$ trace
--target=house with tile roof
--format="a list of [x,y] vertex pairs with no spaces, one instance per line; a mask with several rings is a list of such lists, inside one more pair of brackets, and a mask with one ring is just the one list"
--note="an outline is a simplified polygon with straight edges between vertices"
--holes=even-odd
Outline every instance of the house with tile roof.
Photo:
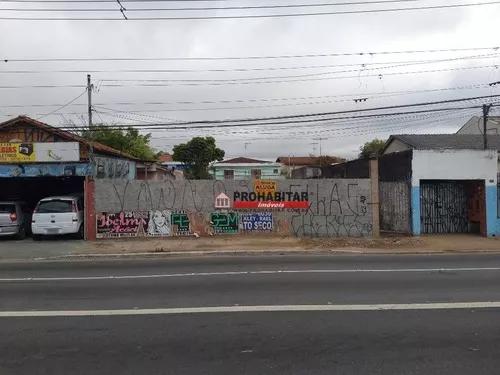
[[275,180],[284,178],[281,174],[281,164],[276,162],[255,159],[244,157],[238,157],[213,163],[209,171],[216,180],[238,180],[261,179],[270,179]]

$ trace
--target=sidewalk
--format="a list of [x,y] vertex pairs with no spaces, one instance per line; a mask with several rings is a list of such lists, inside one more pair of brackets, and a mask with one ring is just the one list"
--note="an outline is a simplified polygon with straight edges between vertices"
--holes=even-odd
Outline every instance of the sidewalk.
[[36,242],[29,239],[23,241],[7,240],[0,240],[0,261],[28,260],[67,259],[78,259],[96,257],[137,256],[163,256],[174,255],[178,256],[209,255],[256,254],[270,253],[277,254],[293,253],[368,254],[395,254],[477,252],[500,252],[500,239],[492,238],[486,238],[470,235],[440,235],[438,236],[406,237],[385,237],[378,239],[365,238],[317,239],[303,239],[292,237],[268,236],[227,236],[204,238],[149,239],[140,239],[104,240],[91,242],[61,239]]

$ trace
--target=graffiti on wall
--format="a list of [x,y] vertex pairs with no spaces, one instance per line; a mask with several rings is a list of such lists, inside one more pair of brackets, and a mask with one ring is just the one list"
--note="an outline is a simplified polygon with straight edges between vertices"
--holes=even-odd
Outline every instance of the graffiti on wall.
[[150,211],[124,211],[117,213],[101,213],[97,215],[97,238],[127,237],[140,237],[147,236],[156,237],[169,236],[171,233],[171,213],[167,210],[152,210]]
[[97,238],[131,237],[138,237],[146,235],[146,229],[148,228],[149,216],[149,212],[120,212],[118,213],[101,213],[97,215]]
[[316,196],[315,203],[311,205],[305,213],[296,212],[291,219],[292,232],[298,236],[306,236],[317,237],[321,236],[334,237],[354,237],[367,236],[372,234],[372,227],[371,216],[369,210],[369,204],[366,194],[360,187],[358,183],[348,183],[343,187],[338,183],[333,183],[327,191],[327,194],[320,194],[318,184],[315,192],[310,192]]
[[[370,195],[370,181],[366,179],[324,179],[320,180],[281,180],[276,182],[276,191],[263,191],[274,186],[259,186],[260,193],[255,193],[254,181],[156,181],[96,180],[96,208],[98,212],[146,212],[145,236],[150,222],[150,211],[170,211],[169,224],[157,214],[156,221],[164,222],[165,233],[169,227],[169,236],[190,234],[204,236],[216,234],[254,231],[271,232],[301,236],[350,237],[369,236],[372,232],[372,221]],[[262,206],[255,208],[235,208],[235,201],[265,203],[270,193],[275,204],[280,200],[298,203],[300,208],[279,208]],[[265,195],[263,200],[259,200],[259,195]]]
[[151,210],[148,214],[148,219],[147,236],[170,236],[171,232],[171,211],[167,210]]
[[271,212],[257,212],[255,213],[246,213],[241,215],[241,224],[244,231],[273,231],[273,216]]
[[234,212],[213,212],[210,216],[210,222],[213,228],[214,234],[231,234],[238,233],[239,227],[238,214]]
[[187,236],[192,235],[189,216],[186,212],[175,212],[171,214],[172,235],[177,236]]
[[135,178],[135,162],[125,159],[102,157],[93,157],[93,162],[95,166],[95,178],[114,178],[131,179]]

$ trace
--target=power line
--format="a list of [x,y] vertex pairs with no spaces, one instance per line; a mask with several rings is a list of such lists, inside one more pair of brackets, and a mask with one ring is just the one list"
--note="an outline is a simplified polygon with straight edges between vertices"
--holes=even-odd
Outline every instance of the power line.
[[[310,121],[323,121],[320,123],[307,123],[307,125],[287,126],[282,126],[283,123],[268,123],[245,125],[240,125],[249,128],[254,127],[258,127],[266,125],[266,131],[271,131],[288,130],[305,128],[309,129],[314,127],[323,129],[330,125],[340,125],[344,124],[351,125],[353,120],[356,119],[358,123],[362,122],[365,126],[370,123],[384,121],[384,124],[399,121],[403,121],[407,122],[414,121],[418,119],[425,119],[455,115],[457,113],[443,113],[450,110],[465,111],[469,112],[472,110],[477,113],[479,106],[473,107],[447,108],[430,111],[428,110],[396,113],[384,114],[378,114],[366,116],[352,116],[327,119],[319,119]],[[152,131],[161,131],[167,129],[174,132],[177,130],[203,130],[207,131],[213,129],[220,132],[233,135],[238,134],[246,134],[257,131],[257,129],[242,131],[231,131],[229,134],[226,130],[218,129],[212,126],[194,127],[188,129],[165,127],[159,128],[153,127],[154,123],[149,123],[150,126],[144,125],[135,125],[138,127],[146,128]],[[134,118],[126,115],[100,112],[105,115],[128,120],[137,120]],[[258,130],[260,134],[273,134],[271,133],[262,133],[262,130]],[[359,128],[359,125],[348,127],[349,128]],[[285,123],[297,124],[292,121]],[[229,125],[223,129],[232,126]]]
[[[177,85],[180,86],[200,86],[205,85],[210,86],[233,85],[264,84],[287,83],[300,82],[317,81],[360,78],[359,74],[354,76],[339,76],[316,78],[305,78],[299,79],[248,81],[248,79],[216,79],[204,80],[200,79],[196,80],[182,79],[109,79],[98,80],[106,87],[126,87],[135,86],[158,87],[165,87]],[[498,68],[500,65],[487,65],[485,66],[476,66],[414,71],[398,72],[363,75],[362,78],[377,77],[382,78],[386,76],[432,73],[464,70],[468,70],[492,68]],[[0,89],[23,89],[27,88],[34,89],[61,88],[83,88],[83,85],[76,85],[66,84],[64,85],[18,85],[20,86],[10,85],[0,86]],[[134,84],[112,83],[105,82],[134,82]],[[151,82],[149,83],[138,83],[140,82]]]
[[80,98],[81,97],[87,92],[87,89],[84,90],[84,91],[73,99],[70,100],[70,101],[56,109],[48,113],[44,114],[37,118],[37,120],[39,120],[43,118],[53,114],[66,107],[70,105]]
[[[263,102],[265,103],[272,102],[303,100],[310,100],[330,98],[349,98],[344,101],[353,101],[352,97],[356,97],[360,95],[364,95],[369,99],[375,99],[379,97],[383,98],[398,95],[411,95],[416,94],[449,91],[471,90],[490,87],[488,83],[480,83],[480,84],[461,86],[437,88],[431,89],[376,92],[357,94],[344,94],[332,95],[310,96],[293,97],[285,98],[265,98],[243,99],[233,99],[189,101],[189,100],[168,102],[160,101],[136,102],[111,102],[95,103],[96,106],[118,105],[122,106],[137,105],[179,105],[202,104],[218,104],[241,103],[256,103]],[[13,104],[11,105],[0,105],[0,108],[15,108],[38,107],[57,107],[64,104]],[[73,106],[86,106],[86,104],[73,104]],[[233,109],[239,109],[242,107],[236,107]],[[204,108],[199,110],[211,109],[209,108]],[[297,103],[293,103],[290,105],[297,105]],[[324,102],[329,103],[330,101]]]
[[0,58],[4,63],[13,62],[66,62],[89,61],[192,61],[227,60],[249,60],[272,59],[285,59],[306,58],[329,57],[337,57],[356,56],[360,57],[367,56],[401,54],[439,53],[475,51],[482,51],[489,50],[496,51],[500,50],[500,46],[494,46],[492,47],[480,47],[458,48],[413,50],[393,51],[376,51],[354,52],[328,53],[307,54],[299,55],[279,55],[257,56],[238,56],[204,57],[146,57],[142,58],[124,57],[110,57],[86,58],[87,57],[74,58]]
[[[268,18],[282,18],[293,17],[316,16],[338,15],[359,14],[371,14],[391,12],[416,11],[459,8],[492,5],[499,5],[500,1],[492,1],[488,2],[445,5],[427,6],[404,8],[387,8],[381,9],[359,10],[335,11],[323,12],[295,13],[248,15],[220,15],[216,16],[162,17],[142,17],[128,18],[128,21],[161,21],[190,20],[204,20],[227,19],[245,19]],[[73,17],[0,17],[3,20],[22,20],[53,21],[61,20],[70,21],[123,21],[123,18],[111,18],[81,17],[77,18]]]
[[[320,81],[331,80],[368,78],[373,77],[383,78],[387,76],[433,73],[466,70],[484,69],[491,68],[498,68],[500,65],[486,65],[482,66],[462,67],[414,71],[397,72],[361,75],[340,76],[313,78],[285,79],[280,79],[277,77],[273,80],[260,80],[238,79],[210,79],[206,80],[200,79],[114,79],[102,79],[98,82],[103,82],[103,86],[108,87],[119,87],[136,86],[157,87],[180,86],[212,86],[235,85],[268,84],[301,82]],[[112,83],[107,82],[132,82],[134,84]]]
[[[278,125],[304,123],[312,123],[320,121],[343,120],[348,120],[379,117],[398,116],[408,114],[414,114],[435,112],[452,111],[471,109],[478,109],[480,106],[471,106],[467,107],[458,107],[442,108],[412,111],[408,111],[392,113],[361,115],[347,116],[323,119],[315,119],[297,120],[278,122],[263,122],[257,123],[217,124],[214,122],[210,125],[191,126],[191,122],[185,122],[186,125],[179,124],[179,127],[176,123],[164,124],[156,124],[152,123],[147,125],[141,124],[114,124],[110,126],[106,126],[106,129],[113,130],[131,128],[139,128],[143,130],[157,129],[170,130],[183,130],[231,128],[238,127],[257,127],[273,125]],[[88,127],[81,127],[80,130],[86,130]],[[62,127],[61,127],[58,129],[67,129]]]
[[[332,72],[316,73],[314,74],[329,74],[361,71],[374,70],[380,70],[414,65],[431,64],[467,60],[478,60],[494,58],[498,58],[500,54],[496,53],[488,54],[468,56],[464,56],[453,58],[429,60],[418,60],[386,62],[371,62],[344,64],[322,65],[312,65],[284,67],[239,68],[217,69],[111,69],[88,69],[42,70],[1,70],[0,74],[33,74],[56,73],[187,73],[230,72],[274,71],[287,70],[312,69],[343,67],[358,67],[358,69],[345,70]],[[254,79],[263,79],[261,78],[251,78]],[[387,66],[379,66],[381,65],[389,65]]]
[[69,84],[67,85],[30,85],[10,86],[8,85],[4,86],[0,86],[0,89],[21,89],[28,88],[33,89],[33,88],[37,89],[42,88],[42,89],[49,88],[84,88],[87,86],[83,85],[73,85]]
[[[345,114],[369,112],[400,109],[444,104],[448,104],[481,100],[484,101],[488,99],[498,98],[500,95],[489,95],[487,96],[482,96],[456,99],[408,104],[360,109],[347,110],[332,112],[310,113],[304,114],[264,117],[258,118],[247,118],[216,120],[203,120],[193,121],[173,122],[166,124],[153,124],[156,126],[170,126],[203,125],[228,125],[228,123],[237,123],[235,124],[247,123],[248,126],[258,124],[248,124],[258,122],[262,125],[269,125],[268,121],[283,120],[288,120],[295,119],[291,123],[306,122],[307,120],[303,121],[295,120],[298,119],[316,117],[333,116],[341,114]],[[450,110],[454,108],[438,108],[436,109],[429,109],[419,112],[412,112],[415,113],[433,112],[435,111]],[[369,117],[384,115],[393,116],[399,113],[389,113],[387,114],[374,114],[366,115]],[[319,118],[311,121],[325,121],[330,119]],[[284,124],[287,122],[280,122],[272,124]],[[472,107],[467,107],[464,109],[473,108],[477,108],[477,106]],[[131,126],[129,125],[113,125],[116,126]]]
[[369,66],[391,65],[404,66],[422,64],[430,64],[455,61],[468,60],[479,60],[500,57],[498,53],[468,56],[464,56],[453,58],[426,60],[412,60],[398,61],[372,62],[341,64],[319,65],[287,66],[270,67],[248,68],[229,68],[225,69],[221,68],[215,69],[103,69],[83,69],[33,70],[21,69],[23,70],[1,70],[0,74],[23,74],[58,73],[195,73],[218,72],[238,72],[261,71],[296,70],[303,69],[315,69],[345,67],[359,67],[360,70],[366,70],[391,68],[393,66],[377,68],[369,68]]
[[[256,81],[263,81],[264,84],[268,80],[277,80],[293,78],[300,78],[313,77],[351,72],[357,72],[360,70],[346,70],[342,71],[336,71],[295,75],[281,76],[272,76],[243,78],[221,79],[157,79],[159,78],[151,79],[100,79],[99,82],[175,82],[173,83],[182,82],[224,82],[230,84],[234,82],[242,83]],[[418,71],[383,73],[382,74],[386,76],[395,75],[418,74],[462,70],[466,70],[492,68],[498,68],[500,65],[482,65],[484,66],[461,67],[437,69]],[[326,79],[339,79],[358,78],[361,76],[358,75],[354,76],[332,77],[321,78],[321,80]],[[298,80],[292,79],[293,80],[279,81],[272,81],[273,83],[278,82],[293,82],[302,81],[302,79]],[[361,77],[377,77],[381,74],[371,74],[372,75],[364,75]],[[377,68],[381,70],[386,68]]]
[[[210,86],[233,85],[264,84],[287,83],[330,80],[349,79],[355,78],[360,79],[359,75],[352,76],[339,76],[315,78],[287,79],[281,80],[277,76],[275,80],[249,81],[249,79],[211,79],[207,80],[199,79],[123,79],[102,79],[97,82],[103,82],[103,86],[108,87],[122,87],[139,86],[152,87],[185,86],[201,86],[205,85]],[[463,70],[468,70],[492,68],[498,68],[498,65],[486,65],[484,66],[460,67],[428,70],[414,71],[397,72],[378,74],[370,74],[361,76],[362,78],[377,77],[382,78],[386,76],[421,74],[443,72]],[[76,85],[66,84],[64,85],[18,85],[20,86],[10,85],[0,86],[0,89],[21,89],[28,88],[32,89],[63,88],[83,88],[83,85]],[[133,82],[133,84],[113,83],[106,82]]]
[[[321,7],[343,6],[381,4],[396,3],[421,2],[423,0],[381,0],[379,1],[366,1],[327,3],[295,4],[268,5],[238,6],[219,6],[179,8],[127,8],[126,12],[133,12],[138,11],[142,12],[153,11],[197,11],[220,10],[241,10],[264,9],[300,8]],[[54,8],[2,8],[1,11],[42,12],[116,12],[117,8],[66,8],[62,9]],[[64,3],[61,0],[54,3]],[[123,4],[131,1],[121,1]],[[149,3],[149,1],[141,1],[144,3]],[[116,3],[116,0],[108,2]],[[36,3],[41,3],[44,1],[39,1]],[[69,1],[66,3],[74,3]]]
[[[117,0],[2,0],[3,2],[8,3],[76,3],[115,3]],[[174,2],[178,3],[183,2],[219,2],[238,1],[240,0],[122,0],[121,3],[141,3],[148,2],[146,3],[157,2]],[[331,3],[329,4],[333,5],[352,5],[367,4],[390,3],[413,2],[422,0],[376,0],[372,1],[343,2]]]

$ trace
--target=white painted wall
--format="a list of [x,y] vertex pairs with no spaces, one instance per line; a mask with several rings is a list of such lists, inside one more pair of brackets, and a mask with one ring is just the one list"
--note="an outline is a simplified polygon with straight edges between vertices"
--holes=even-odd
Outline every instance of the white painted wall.
[[419,186],[420,180],[485,180],[487,185],[496,185],[497,181],[497,150],[413,150],[412,175],[412,186]]

